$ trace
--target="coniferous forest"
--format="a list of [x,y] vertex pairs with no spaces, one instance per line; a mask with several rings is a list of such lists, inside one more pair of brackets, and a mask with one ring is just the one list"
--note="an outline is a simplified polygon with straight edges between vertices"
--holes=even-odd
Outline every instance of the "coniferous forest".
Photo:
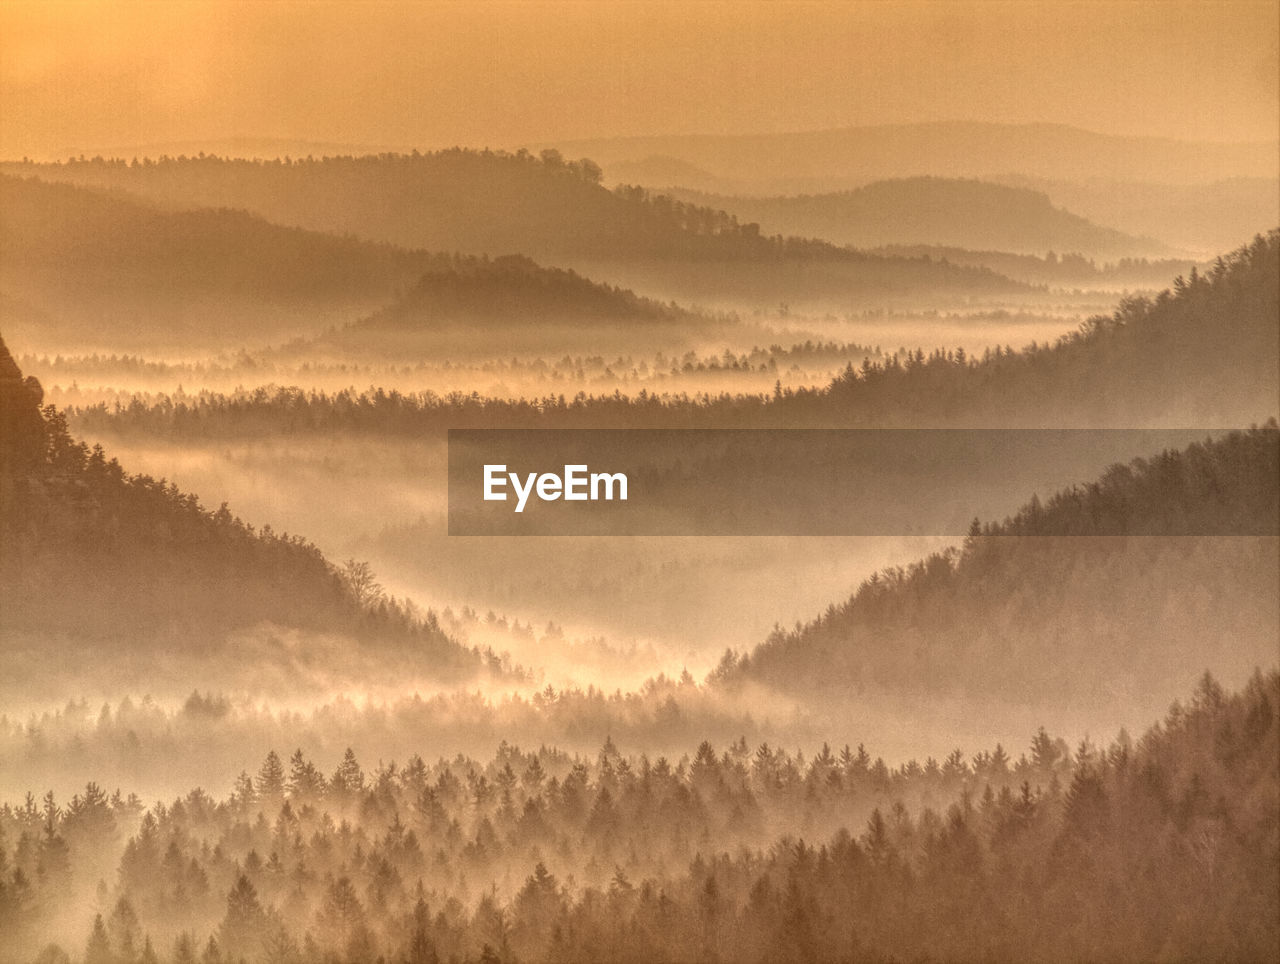
[[1269,5],[1152,2],[881,4],[429,3],[0,3],[0,964],[716,964],[1274,962],[1280,952],[1280,84]]
[[[491,758],[385,761],[366,770],[349,748],[330,774],[301,752],[272,752],[221,798],[199,789],[151,806],[90,783],[67,800],[32,795],[0,812],[7,855],[0,918],[13,941],[39,934],[68,912],[64,897],[87,874],[106,873],[83,953],[84,961],[384,960],[809,961],[1020,958],[1027,946],[1052,959],[1267,959],[1276,946],[1278,715],[1280,677],[1272,671],[1229,693],[1210,675],[1143,735],[1072,747],[1041,730],[1013,757],[1003,746],[890,767],[860,744],[805,755],[762,744],[697,745],[676,759],[624,754],[608,739],[594,756],[501,744]],[[67,952],[50,945],[35,960],[66,960]]]

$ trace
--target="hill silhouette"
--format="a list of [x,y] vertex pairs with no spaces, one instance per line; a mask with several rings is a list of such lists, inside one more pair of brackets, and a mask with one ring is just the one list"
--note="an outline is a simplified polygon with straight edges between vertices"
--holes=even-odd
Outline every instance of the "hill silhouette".
[[542,267],[524,256],[508,255],[492,259],[476,256],[441,256],[434,259],[415,284],[392,305],[356,324],[362,328],[413,328],[424,322],[476,324],[495,323],[531,325],[549,321],[589,324],[602,320],[668,321],[693,319],[694,315],[675,306],[637,296],[633,292],[593,282],[570,270]]
[[930,175],[949,177],[982,177],[1007,173],[1066,180],[1091,178],[1169,183],[1200,183],[1234,177],[1275,178],[1280,147],[1276,142],[1231,144],[1101,134],[1065,125],[1048,123],[1010,124],[949,121],[845,128],[787,133],[735,135],[674,135],[563,141],[555,145],[567,153],[590,156],[607,169],[619,162],[632,162],[655,156],[694,166],[757,193],[819,193],[849,188],[876,179]]
[[676,190],[670,193],[691,203],[722,209],[743,220],[759,222],[763,232],[807,235],[858,247],[923,244],[1027,254],[1080,253],[1090,257],[1113,258],[1169,254],[1169,248],[1155,239],[1134,237],[1096,224],[1053,205],[1044,193],[980,181],[931,177],[879,181],[844,193],[782,197],[740,197]]
[[1273,663],[1280,616],[1278,548],[1280,531],[1280,431],[1275,422],[1112,468],[1094,483],[1060,492],[1042,504],[1034,499],[1008,520],[973,526],[962,548],[935,554],[909,567],[872,575],[849,600],[792,631],[780,630],[744,656],[727,653],[715,675],[727,685],[747,679],[810,695],[885,692],[925,696],[1018,694],[1028,700],[1078,699],[1085,705],[1101,691],[1132,693],[1135,700],[1184,689],[1206,664],[1242,680],[1254,666]]
[[579,349],[585,341],[598,350],[608,346],[646,344],[651,338],[665,345],[681,345],[709,335],[717,325],[733,325],[734,319],[695,313],[671,303],[664,304],[618,287],[596,283],[570,270],[542,267],[524,256],[508,255],[491,259],[483,256],[436,256],[417,281],[389,305],[361,319],[308,341],[287,345],[281,354],[330,355],[339,359],[368,356],[393,358],[428,354],[456,358],[521,350],[536,356]]
[[[181,691],[195,680],[217,679],[249,686],[248,670],[258,682],[281,677],[298,686],[328,685],[358,664],[375,680],[389,671],[416,672],[427,678],[464,680],[483,668],[481,656],[449,639],[434,621],[385,596],[363,564],[335,565],[307,540],[250,526],[232,515],[225,504],[214,512],[166,481],[129,473],[99,447],[74,441],[61,414],[51,406],[41,409],[42,391],[37,380],[24,377],[0,340],[0,542],[0,599],[10,666],[26,668],[2,687],[11,696],[25,688],[35,691],[66,671],[126,682],[139,671],[151,687],[172,683]],[[301,650],[286,641],[300,633],[329,638]]]
[[0,200],[6,208],[0,231],[0,304],[10,336],[61,346],[60,339],[89,337],[121,344],[153,345],[156,339],[215,342],[230,337],[285,335],[319,331],[326,320],[344,322],[364,315],[348,343],[376,341],[373,334],[438,331],[443,328],[532,327],[554,323],[575,326],[700,320],[692,313],[589,280],[571,271],[541,267],[527,258],[442,255],[274,224],[239,209],[162,210],[123,194],[0,175]]
[[829,243],[762,237],[757,229],[714,210],[684,204],[640,190],[609,191],[600,185],[601,170],[589,160],[569,161],[554,151],[542,155],[457,149],[425,154],[391,154],[266,161],[201,156],[128,163],[117,160],[74,160],[59,164],[6,164],[2,169],[54,180],[132,192],[151,201],[177,207],[227,207],[247,209],[273,221],[315,230],[351,234],[412,248],[491,255],[522,254],[537,258],[584,254],[691,259],[769,259],[786,256],[847,260],[855,256]]
[[1237,427],[1276,417],[1280,395],[1280,230],[1215,261],[1207,273],[1194,270],[1154,297],[1124,297],[1111,315],[1097,316],[1052,344],[1033,344],[1020,350],[998,347],[976,357],[959,350],[905,350],[845,371],[821,388],[778,388],[771,394],[593,396],[485,400],[469,395],[364,395],[353,409],[351,393],[277,391],[138,401],[115,413],[100,405],[75,412],[78,422],[94,430],[218,436],[270,433],[284,410],[291,426],[325,431],[358,422],[362,430],[413,433],[451,428],[936,427]]
[[917,245],[888,245],[882,248],[870,249],[870,253],[902,257],[924,257],[965,266],[984,267],[1021,282],[1061,289],[1085,290],[1101,288],[1116,290],[1161,287],[1172,277],[1189,274],[1192,268],[1202,270],[1207,266],[1193,259],[1163,258],[1156,259],[1123,257],[1112,261],[1099,260],[1079,254],[1050,251],[1042,256],[994,250],[981,250],[921,244]]
[[[280,224],[376,240],[414,249],[497,256],[519,254],[648,293],[685,300],[713,300],[726,292],[755,302],[892,290],[958,292],[1019,290],[1020,286],[989,271],[867,255],[821,240],[763,234],[758,226],[717,210],[626,185],[610,190],[601,185],[601,169],[590,160],[570,161],[552,150],[541,155],[455,149],[428,154],[396,154],[266,162],[200,157],[127,162],[98,159],[52,164],[6,164],[0,170],[130,193],[170,207],[244,208]],[[627,267],[653,268],[631,275],[619,271]]]
[[1175,247],[1203,257],[1233,247],[1241,241],[1280,222],[1280,178],[1274,169],[1268,176],[1237,177],[1196,184],[1176,184],[1090,177],[1071,180],[1004,175],[992,178],[995,182],[1045,193],[1058,205],[1092,220],[1135,235],[1156,237]]
[[0,176],[0,287],[11,300],[40,308],[45,322],[24,325],[22,314],[5,314],[10,337],[37,337],[61,348],[60,339],[121,339],[150,347],[160,344],[319,328],[323,319],[344,319],[385,302],[417,276],[430,259],[421,253],[272,224],[244,211],[226,209],[164,211],[129,197],[32,179]]

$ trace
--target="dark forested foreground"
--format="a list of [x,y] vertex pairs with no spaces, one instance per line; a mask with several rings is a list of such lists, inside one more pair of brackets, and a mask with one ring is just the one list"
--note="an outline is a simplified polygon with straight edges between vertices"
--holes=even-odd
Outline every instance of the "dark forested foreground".
[[1273,960],[1280,921],[1280,674],[1272,670],[1230,696],[1206,673],[1195,694],[1135,743],[1123,733],[1105,749],[1085,741],[1073,750],[1041,731],[1015,761],[1003,748],[888,768],[861,747],[806,755],[738,742],[718,749],[707,742],[677,761],[623,755],[608,741],[594,760],[502,744],[491,761],[409,759],[366,772],[349,750],[329,777],[299,751],[286,762],[275,752],[220,800],[202,789],[154,806],[90,785],[68,802],[48,796],[0,808],[0,930],[4,960],[109,964],[157,961],[592,961],[1115,960]]

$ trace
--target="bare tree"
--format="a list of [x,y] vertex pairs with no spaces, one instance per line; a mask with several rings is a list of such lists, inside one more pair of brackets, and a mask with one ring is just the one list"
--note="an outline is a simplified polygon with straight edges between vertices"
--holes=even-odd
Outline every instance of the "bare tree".
[[383,588],[377,581],[370,564],[366,561],[351,559],[342,564],[341,574],[348,588],[360,606],[365,606],[381,599],[383,595]]

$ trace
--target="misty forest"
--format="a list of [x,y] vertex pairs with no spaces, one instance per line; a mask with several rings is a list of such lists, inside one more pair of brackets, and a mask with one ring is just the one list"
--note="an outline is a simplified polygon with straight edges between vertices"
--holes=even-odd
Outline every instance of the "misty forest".
[[[533,964],[545,962],[1273,961],[1280,943],[1280,197],[1275,145],[1125,137],[1058,125],[935,122],[748,137],[675,135],[464,147],[323,149],[304,141],[0,156],[0,964]],[[450,430],[525,429],[536,453],[553,430],[891,432],[962,441],[989,431],[1027,444],[956,454],[971,470],[946,490],[885,448],[870,448],[853,475],[815,458],[790,488],[761,483],[782,459],[761,441],[671,468],[653,486],[705,485],[702,501],[648,506],[664,534],[451,535]],[[716,513],[828,520],[822,486],[862,495],[883,534],[699,534]],[[604,432],[597,452],[632,459],[639,437]]]

